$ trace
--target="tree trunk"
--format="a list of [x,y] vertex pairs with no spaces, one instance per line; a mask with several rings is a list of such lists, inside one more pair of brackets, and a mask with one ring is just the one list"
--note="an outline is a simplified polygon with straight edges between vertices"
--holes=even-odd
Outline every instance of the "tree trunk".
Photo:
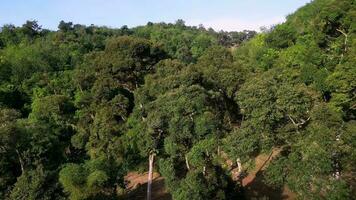
[[24,172],[24,164],[20,154],[18,150],[16,148],[16,153],[17,153],[20,165],[21,169],[21,174],[25,173]]
[[336,30],[345,36],[344,45],[344,50],[342,54],[341,53],[341,58],[339,64],[342,62],[344,55],[345,53],[346,55],[347,49],[348,35],[349,34],[347,34],[341,30],[340,29],[336,29]]
[[147,192],[147,200],[151,200],[151,192],[152,184],[153,168],[154,158],[155,154],[150,154],[149,157],[149,168],[148,177]]
[[188,172],[190,169],[190,167],[189,162],[187,156],[185,156],[185,161]]
[[241,173],[242,171],[242,166],[240,158],[237,159],[238,172]]

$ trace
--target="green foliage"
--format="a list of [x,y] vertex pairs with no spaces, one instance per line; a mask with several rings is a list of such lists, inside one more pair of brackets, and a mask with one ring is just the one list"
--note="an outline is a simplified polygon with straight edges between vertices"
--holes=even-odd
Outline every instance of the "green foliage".
[[299,74],[290,70],[283,71],[280,69],[275,69],[259,74],[245,83],[242,87],[237,96],[236,100],[240,105],[244,120],[242,123],[243,128],[247,128],[251,131],[261,135],[262,144],[264,144],[268,147],[273,144],[277,144],[283,140],[286,142],[293,139],[293,133],[278,133],[280,128],[282,129],[289,125],[295,125],[296,130],[300,129],[298,123],[307,120],[309,116],[309,112],[318,96],[313,90],[302,84],[298,84],[296,78]]
[[75,164],[71,163],[65,165],[59,174],[59,181],[63,186],[65,191],[70,194],[69,197],[74,200],[87,199],[112,199],[116,197],[115,191],[121,186],[114,183],[119,180],[123,178],[119,176],[119,171],[116,171],[121,168],[113,162],[104,158],[99,158],[97,159],[93,159],[82,164]]
[[[135,95],[136,105],[142,105],[135,108],[129,125],[137,132],[130,131],[131,140],[137,143],[137,147],[143,156],[147,156],[151,152],[156,152],[161,159],[159,164],[161,173],[166,177],[167,186],[172,192],[174,198],[181,199],[186,198],[186,195],[193,194],[195,199],[204,199],[209,197],[213,198],[217,195],[221,199],[225,199],[221,195],[228,189],[227,185],[214,183],[214,181],[219,180],[228,182],[228,177],[224,175],[223,170],[219,170],[218,164],[216,160],[216,153],[218,142],[224,134],[224,112],[219,109],[224,109],[228,112],[227,108],[220,104],[223,100],[222,94],[219,92],[219,88],[224,86],[218,83],[216,88],[211,88],[212,74],[205,70],[214,70],[219,73],[229,66],[219,68],[218,65],[224,64],[218,61],[219,57],[216,57],[217,61],[204,68],[204,61],[209,58],[203,56],[196,66],[184,66],[183,64],[173,60],[167,60],[160,63],[156,66],[156,73],[152,75],[147,75],[144,86],[139,88]],[[194,187],[202,181],[211,189],[206,193]],[[232,58],[228,52],[222,51],[226,56]],[[194,186],[189,186],[191,181]],[[182,165],[186,167],[182,169]],[[137,129],[134,127],[141,127]]]
[[224,152],[228,155],[230,159],[235,160],[239,159],[245,162],[249,160],[249,158],[253,157],[254,153],[258,151],[259,149],[259,135],[251,131],[249,131],[245,129],[237,129],[230,133],[227,137],[223,139],[223,147],[222,145]]
[[47,172],[40,168],[36,169],[28,172],[26,172],[19,177],[18,177],[17,181],[12,190],[11,189],[10,199],[23,200],[37,200],[39,199],[44,200],[61,199],[65,199],[62,190],[57,181],[57,177],[56,177],[54,172]]
[[293,26],[290,26],[290,25],[286,23],[286,24],[277,25],[272,31],[272,32],[268,34],[265,40],[267,44],[268,45],[274,48],[286,48],[293,45],[295,42],[296,38],[296,34],[297,34]]
[[331,92],[332,97],[331,102],[333,105],[344,112],[347,118],[355,118],[356,113],[356,98],[355,94],[356,82],[354,77],[356,76],[356,68],[354,64],[348,63],[342,64],[344,65],[339,65],[331,75],[326,80]]
[[134,35],[135,35],[149,39],[155,43],[160,44],[170,57],[174,59],[178,59],[185,63],[196,62],[199,57],[210,47],[220,44],[227,47],[238,45],[254,37],[256,32],[252,31],[234,32],[221,32],[217,33],[212,30],[206,30],[203,26],[195,27],[191,27],[184,25],[183,20],[177,20],[177,24],[171,24],[161,23],[151,24],[134,28]]
[[[345,180],[337,179],[330,175],[335,172],[335,163],[345,167],[345,171],[350,162],[355,162],[350,159],[353,153],[349,150],[355,145],[349,140],[345,138],[352,137],[341,123],[342,119],[340,113],[324,105],[319,105],[314,108],[311,115],[313,120],[303,134],[303,139],[292,145],[290,149],[281,157],[274,161],[269,167],[266,173],[267,181],[271,184],[278,186],[286,184],[293,190],[297,191],[303,198],[320,199],[318,198],[329,199],[345,199],[349,198],[350,192]],[[312,189],[306,185],[313,185]]]
[[155,155],[155,165],[164,178],[168,190],[174,199],[235,199],[244,195],[242,186],[230,176],[237,161],[244,172],[260,153],[274,151],[272,159],[261,172],[264,182],[280,190],[286,186],[301,199],[350,199],[355,196],[354,179],[356,150],[356,119],[355,76],[356,48],[355,2],[348,0],[315,0],[288,16],[286,22],[256,35],[255,31],[229,32],[187,26],[183,20],[178,20],[175,24],[151,23],[130,29],[126,26],[116,29],[91,25],[87,26],[61,21],[57,31],[44,30],[36,21],[27,21],[23,26],[4,25],[0,32],[0,199],[119,199],[125,189],[124,176],[131,170],[146,169],[148,155]]

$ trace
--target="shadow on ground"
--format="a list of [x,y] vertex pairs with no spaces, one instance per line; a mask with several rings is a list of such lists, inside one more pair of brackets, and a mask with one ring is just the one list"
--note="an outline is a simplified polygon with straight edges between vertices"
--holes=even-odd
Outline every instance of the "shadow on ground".
[[279,188],[275,188],[267,185],[264,181],[263,172],[270,162],[280,153],[280,149],[274,149],[269,155],[263,154],[256,157],[255,164],[255,170],[252,171],[242,180],[242,184],[244,188],[244,195],[246,200],[293,200],[297,198],[294,193],[290,191],[287,187]]
[[246,185],[244,187],[244,195],[246,200],[287,200],[294,199],[294,194],[291,193],[288,189],[289,188],[274,188],[267,185],[263,182],[263,176],[261,171],[259,171],[258,173],[257,171],[255,178],[250,182]]
[[[142,181],[139,179],[147,179],[147,174],[145,174],[138,177],[134,177],[134,181],[136,182],[132,189],[125,195],[125,199],[136,200],[144,200],[146,199],[147,191],[147,183],[146,181]],[[153,179],[152,186],[152,200],[172,200],[172,198],[170,194],[166,191],[164,182],[164,178],[158,176]]]

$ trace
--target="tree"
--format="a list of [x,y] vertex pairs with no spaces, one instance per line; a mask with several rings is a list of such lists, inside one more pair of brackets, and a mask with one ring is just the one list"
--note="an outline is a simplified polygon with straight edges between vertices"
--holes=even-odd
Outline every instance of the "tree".
[[59,173],[59,180],[63,186],[65,191],[69,193],[69,197],[73,200],[90,199],[116,199],[117,197],[116,191],[121,187],[124,187],[123,182],[122,172],[120,172],[120,168],[114,160],[109,160],[104,157],[99,157],[101,158],[92,159],[81,164],[67,163]]
[[[14,144],[16,140],[16,124],[15,126],[16,121],[21,115],[16,110],[10,109],[3,109],[3,107],[0,111],[0,121],[2,125],[0,129],[0,153],[1,157],[0,162],[0,174],[2,178],[0,182],[0,197],[5,198],[7,192],[10,188],[10,186],[16,182],[16,178],[21,172],[21,167],[19,167],[23,162],[21,157],[17,154],[15,147],[14,149]],[[16,166],[16,168],[13,167]]]
[[39,35],[42,29],[41,26],[36,22],[38,21],[26,21],[26,23],[22,25],[22,29],[21,30],[24,35],[30,37],[28,38],[32,39]]
[[[314,0],[287,17],[286,22],[259,33],[252,31],[228,32],[187,25],[182,19],[174,23],[149,23],[143,26],[114,28],[92,25],[88,26],[61,21],[56,32],[44,29],[35,21],[27,21],[23,26],[5,25],[0,28],[0,199],[119,199],[126,190],[124,178],[129,171],[145,171],[148,167],[150,183],[153,171],[159,171],[165,179],[167,189],[174,199],[234,199],[242,197],[244,188],[241,183],[244,172],[250,173],[257,155],[272,151],[273,155],[257,175],[266,183],[280,190],[287,187],[301,199],[349,199],[355,196],[355,136],[355,62],[356,55],[355,2],[348,0]],[[236,169],[239,176],[234,181]]]
[[71,30],[73,30],[73,23],[71,22],[64,22],[63,20],[61,21],[60,22],[58,26],[58,28],[60,31],[67,32]]
[[[354,137],[347,127],[345,130],[341,117],[340,112],[335,111],[331,108],[324,104],[315,107],[311,112],[313,120],[302,135],[303,138],[296,142],[286,154],[282,155],[269,166],[267,173],[267,179],[271,184],[280,185],[287,184],[293,190],[297,191],[302,198],[309,198],[316,199],[320,198],[331,199],[346,199],[350,198],[350,191],[343,174],[348,173],[350,169],[348,163],[353,161],[348,159],[353,152],[349,150],[355,145],[347,138]],[[313,185],[312,189],[307,185]]]
[[[244,116],[244,120],[241,126],[250,127],[254,131],[261,134],[265,144],[278,143],[281,138],[284,142],[288,142],[288,140],[293,139],[293,135],[281,135],[276,133],[281,129],[284,133],[284,126],[290,126],[296,130],[305,125],[310,118],[309,113],[319,95],[310,88],[296,82],[293,71],[285,70],[285,71],[274,69],[261,74],[259,77],[253,78],[244,84],[238,94],[236,100],[240,107]],[[281,137],[287,137],[282,139]]]
[[[142,156],[148,156],[155,152],[159,160],[159,165],[162,173],[166,178],[168,188],[172,191],[174,198],[183,199],[186,197],[183,193],[194,195],[195,199],[200,199],[206,197],[213,198],[217,195],[219,199],[225,199],[221,195],[223,191],[227,191],[227,183],[222,184],[220,188],[218,183],[214,183],[215,179],[228,182],[227,177],[223,177],[223,170],[219,170],[219,164],[214,162],[217,146],[210,143],[222,137],[224,128],[222,114],[218,102],[222,100],[220,94],[216,92],[207,90],[200,85],[203,81],[203,76],[193,68],[187,67],[177,61],[167,60],[158,64],[156,68],[156,74],[147,76],[144,87],[138,89],[135,95],[136,105],[142,105],[136,108],[129,122],[133,132],[130,131],[131,140],[138,144],[134,146],[140,149]],[[199,181],[204,181],[211,188],[208,193],[200,192],[194,185],[186,188],[185,182],[196,181],[198,186]],[[189,175],[194,173],[194,180],[190,180]],[[205,142],[204,138],[216,138]]]
[[19,177],[17,181],[11,191],[10,199],[23,199],[34,200],[41,199],[45,200],[56,199],[61,200],[59,199],[64,199],[64,195],[60,186],[57,181],[57,177],[55,172],[47,171],[40,167],[30,171],[27,171]]
[[[54,176],[56,175],[45,170],[56,170],[57,167],[61,160],[59,155],[61,151],[60,145],[58,139],[48,127],[42,124],[33,123],[27,120],[19,119],[20,115],[16,111],[8,109],[1,109],[1,120],[3,125],[0,130],[1,158],[1,173],[4,178],[1,184],[1,196],[9,196],[13,199],[36,199],[40,196],[43,198],[50,198],[51,195],[55,195],[49,191],[57,187],[55,186],[47,188],[48,185],[45,184],[46,180],[55,185],[53,181]],[[10,188],[5,187],[15,183],[15,186],[9,195],[8,191]],[[32,176],[40,179],[32,181],[31,182]],[[35,173],[40,173],[41,177],[36,177]],[[27,190],[27,194],[18,191]],[[42,195],[39,190],[43,190],[45,194]],[[37,169],[41,171],[32,171]]]
[[353,77],[355,77],[356,73],[356,69],[352,65],[351,63],[345,63],[345,64],[337,66],[333,74],[330,75],[326,80],[328,85],[331,90],[331,103],[336,107],[344,112],[346,117],[350,119],[355,119],[356,115],[356,99],[354,89],[356,87],[356,83]]

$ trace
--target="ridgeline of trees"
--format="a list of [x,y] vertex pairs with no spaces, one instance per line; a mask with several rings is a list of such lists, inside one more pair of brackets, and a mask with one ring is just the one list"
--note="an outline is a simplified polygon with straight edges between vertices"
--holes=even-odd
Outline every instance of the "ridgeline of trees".
[[288,17],[286,22],[258,34],[254,31],[232,32],[218,32],[202,27],[188,27],[179,19],[175,24],[153,23],[133,28],[123,27],[119,29],[79,25],[61,21],[56,32],[44,29],[34,21],[27,21],[23,26],[3,25],[0,34],[0,199],[18,200],[61,199],[83,200],[120,199],[125,192],[124,176],[130,171],[148,171],[148,160],[152,160],[152,168],[164,176],[167,189],[176,200],[223,199],[234,199],[243,198],[243,187],[239,181],[233,181],[227,160],[231,160],[243,171],[253,168],[253,161],[257,155],[276,149],[280,152],[263,172],[264,183],[276,188],[287,186],[301,199],[351,199],[355,197],[356,143],[356,0],[315,0]]

